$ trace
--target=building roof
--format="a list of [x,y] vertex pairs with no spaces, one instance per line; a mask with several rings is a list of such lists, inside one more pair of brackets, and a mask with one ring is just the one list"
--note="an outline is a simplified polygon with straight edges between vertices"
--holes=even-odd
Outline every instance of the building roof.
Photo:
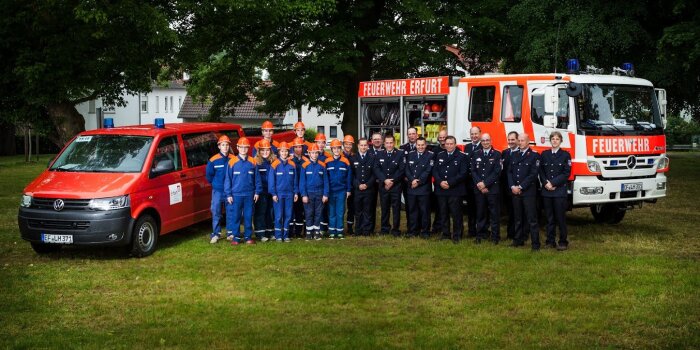
[[179,79],[175,80],[169,80],[165,86],[159,85],[159,84],[155,82],[151,85],[152,89],[185,89],[184,82],[183,80]]
[[[256,107],[262,106],[263,102],[257,100],[251,93],[247,94],[248,100],[235,108],[233,113],[222,116],[222,121],[227,120],[235,120],[239,119],[254,120],[262,120],[277,119],[282,120],[284,117],[284,113],[270,114],[266,114],[256,111]],[[187,119],[196,119],[208,116],[212,103],[209,101],[194,102],[191,96],[187,95],[181,107],[178,118]]]

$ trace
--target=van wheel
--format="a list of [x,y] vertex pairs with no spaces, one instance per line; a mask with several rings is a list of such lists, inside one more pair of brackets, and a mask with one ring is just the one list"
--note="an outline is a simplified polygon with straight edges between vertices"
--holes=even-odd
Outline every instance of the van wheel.
[[158,226],[155,220],[149,215],[142,215],[136,222],[133,233],[132,242],[131,255],[139,258],[149,256],[155,251],[159,232]]
[[54,253],[60,251],[62,245],[57,244],[53,244],[37,243],[31,242],[31,246],[36,253],[41,255]]
[[597,204],[590,207],[591,212],[596,222],[600,223],[615,224],[621,222],[625,215],[626,211],[622,209],[617,205],[613,204]]

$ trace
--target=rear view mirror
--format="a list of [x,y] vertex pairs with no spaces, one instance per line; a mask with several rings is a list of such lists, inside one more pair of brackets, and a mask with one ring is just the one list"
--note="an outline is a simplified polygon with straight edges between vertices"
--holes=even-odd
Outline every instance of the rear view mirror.
[[174,166],[173,161],[169,159],[164,159],[156,161],[156,162],[150,173],[151,177],[155,177],[160,175],[166,173],[173,171],[175,169]]
[[582,87],[579,83],[571,82],[567,84],[566,92],[569,97],[574,97],[579,96],[582,92]]
[[[544,94],[544,110],[545,114],[553,116],[556,112],[558,107],[558,89],[554,86],[546,86]],[[547,119],[545,117],[545,122]]]

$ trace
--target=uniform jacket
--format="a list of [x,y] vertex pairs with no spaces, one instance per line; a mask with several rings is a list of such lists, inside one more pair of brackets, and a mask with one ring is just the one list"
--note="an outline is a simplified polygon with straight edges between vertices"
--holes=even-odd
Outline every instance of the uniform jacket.
[[326,151],[323,151],[319,152],[318,160],[321,162],[325,163],[328,160],[333,158],[332,154],[330,152]]
[[464,153],[469,157],[470,161],[476,151],[482,149],[481,143],[480,142],[475,145],[471,142],[468,142],[464,147]]
[[307,196],[311,194],[319,194],[324,196],[328,196],[329,190],[329,182],[325,164],[317,160],[313,162],[308,158],[302,165],[300,172],[299,191],[302,196]]
[[515,186],[520,186],[522,190],[522,196],[535,196],[537,191],[537,185],[539,173],[539,154],[528,147],[524,154],[521,152],[516,152],[511,155],[511,164],[508,175],[508,180],[509,188]]
[[[466,193],[466,180],[469,172],[470,166],[469,160],[466,154],[456,149],[450,156],[447,151],[443,151],[437,156],[433,166],[433,175],[435,182],[435,194],[439,196],[464,196]],[[439,183],[443,181],[447,181],[450,186],[448,190],[442,189]]]
[[471,171],[473,183],[472,187],[475,193],[482,193],[476,186],[476,184],[483,181],[489,191],[489,194],[499,194],[499,184],[501,168],[501,157],[500,152],[492,148],[488,151],[488,155],[485,154],[485,150],[482,148],[474,152],[471,163]]
[[404,151],[407,156],[410,152],[417,150],[416,149],[416,144],[411,144],[408,142],[400,146],[400,149]]
[[261,163],[256,161],[256,169],[258,178],[259,186],[260,186],[257,191],[258,194],[265,194],[270,193],[268,183],[269,178],[268,176],[271,171],[271,164],[268,160],[264,159]]
[[229,160],[235,157],[234,155],[230,153],[226,156],[220,153],[217,153],[209,159],[206,168],[206,173],[205,173],[207,181],[212,185],[213,190],[223,192],[226,175],[227,164]]
[[[569,152],[560,148],[554,155],[551,150],[547,150],[543,151],[540,157],[540,162],[539,175],[542,186],[541,193],[543,197],[567,197],[567,185],[566,187],[571,170],[571,158]],[[551,184],[557,188],[553,191],[549,191],[544,188],[548,180]]]
[[329,193],[340,193],[351,192],[352,188],[352,172],[350,162],[347,158],[341,155],[340,157],[336,159],[332,157],[326,161],[325,165],[328,174],[329,186]]
[[359,185],[362,184],[368,185],[366,191],[372,189],[376,186],[376,177],[374,173],[375,157],[368,149],[363,159],[358,152],[351,159],[351,164],[353,172],[353,180],[352,185],[355,190],[359,191]]
[[[410,195],[429,195],[432,189],[431,177],[434,160],[434,154],[430,151],[425,150],[418,158],[418,152],[415,151],[408,153],[405,170],[405,174],[407,181],[407,193]],[[416,178],[420,182],[416,188],[412,188],[411,184]]]
[[256,164],[254,158],[248,156],[244,159],[239,156],[235,156],[229,160],[227,170],[224,191],[227,197],[246,196],[251,196],[258,193],[256,191],[256,187],[259,189],[256,185]]
[[295,163],[290,159],[283,161],[276,159],[271,163],[268,178],[268,186],[270,194],[280,197],[289,198],[293,198],[293,196],[299,192],[296,167]]
[[[501,180],[505,186],[509,185],[508,184],[508,174],[511,164],[511,160],[512,150],[509,148],[505,148],[501,153],[501,164],[502,162]],[[517,153],[517,149],[516,147],[516,151]]]
[[387,178],[393,180],[393,185],[389,191],[390,192],[401,192],[402,181],[405,175],[405,156],[403,150],[395,149],[390,153],[385,150],[380,152],[379,153],[375,160],[374,173],[379,183],[378,185],[380,191],[386,191],[384,188],[384,182]]
[[383,150],[384,152],[384,147],[382,146],[379,150],[375,150],[373,145],[370,144],[370,146],[368,150],[368,153],[370,153],[374,155],[375,157],[379,155]]
[[[279,142],[273,140],[270,142],[271,150],[271,154],[273,154],[277,155],[278,153]],[[259,145],[262,140],[262,139],[255,143],[252,149],[251,155],[254,157],[256,156],[259,148]]]

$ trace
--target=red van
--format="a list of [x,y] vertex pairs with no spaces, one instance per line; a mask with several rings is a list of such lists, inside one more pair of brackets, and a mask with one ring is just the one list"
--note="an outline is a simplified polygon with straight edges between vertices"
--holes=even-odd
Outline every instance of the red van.
[[57,251],[64,245],[129,246],[132,254],[137,257],[149,256],[155,250],[159,236],[210,218],[211,187],[204,176],[207,160],[218,151],[216,143],[219,136],[227,134],[234,146],[243,131],[239,125],[223,123],[192,123],[163,125],[161,120],[154,125],[142,125],[101,129],[82,132],[69,142],[44,172],[25,188],[18,214],[18,221],[22,238],[30,242],[34,250],[39,254]]

